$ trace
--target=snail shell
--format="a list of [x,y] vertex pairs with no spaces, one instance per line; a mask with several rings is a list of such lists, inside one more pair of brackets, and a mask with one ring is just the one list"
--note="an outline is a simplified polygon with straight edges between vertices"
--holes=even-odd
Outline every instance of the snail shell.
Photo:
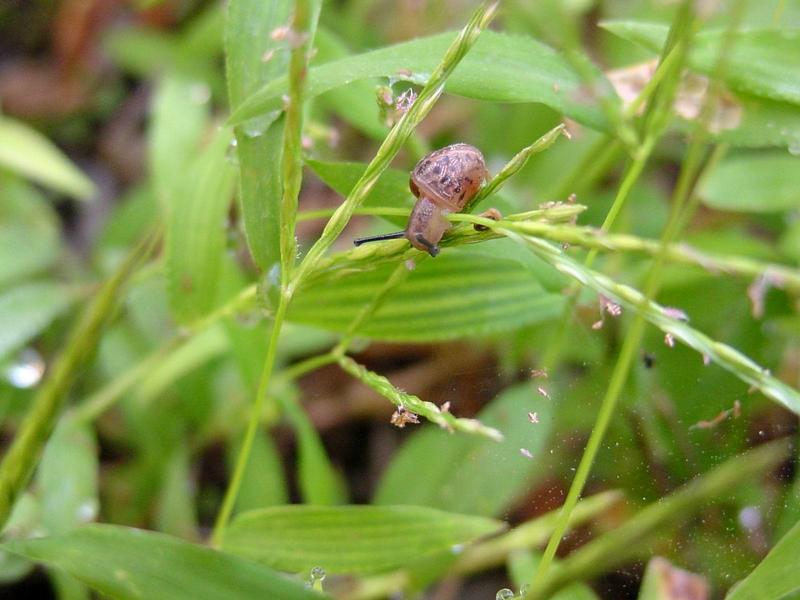
[[410,188],[413,194],[418,198],[404,231],[357,239],[354,242],[356,246],[369,242],[406,237],[414,247],[435,256],[440,252],[438,243],[450,225],[446,218],[447,213],[461,211],[477,193],[488,174],[483,156],[477,148],[468,144],[458,143],[432,152],[420,160],[411,173]]
[[434,256],[439,252],[438,243],[449,226],[446,216],[448,212],[460,212],[477,193],[487,175],[484,158],[480,151],[472,145],[459,143],[432,152],[419,161],[412,172],[410,180],[411,191],[418,199],[412,212],[404,235],[413,246]]

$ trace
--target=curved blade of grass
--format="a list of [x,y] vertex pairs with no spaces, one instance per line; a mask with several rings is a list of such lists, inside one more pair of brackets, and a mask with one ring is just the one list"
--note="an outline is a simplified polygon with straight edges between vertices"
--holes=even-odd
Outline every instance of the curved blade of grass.
[[[488,30],[448,81],[447,88],[449,93],[492,102],[531,102],[542,103],[585,125],[606,130],[608,125],[602,112],[583,89],[580,78],[560,54],[531,38]],[[452,32],[417,39],[323,64],[309,70],[308,96],[311,97],[361,79],[391,77],[421,83],[430,82],[429,76],[455,36]],[[231,121],[237,123],[280,108],[280,98],[287,90],[287,79],[283,77],[265,85],[232,112]]]
[[[449,574],[464,576],[493,569],[502,566],[510,557],[530,548],[537,547],[545,542],[553,530],[559,512],[555,510],[524,523],[505,533],[478,541],[463,548],[462,553],[453,560],[443,561],[425,561],[424,568],[429,581],[437,580]],[[345,596],[349,600],[370,600],[389,597],[393,594],[407,592],[419,579],[420,563],[415,563],[401,570],[381,575],[359,578],[355,588]],[[618,491],[607,491],[581,500],[571,516],[570,528],[574,528],[585,523],[621,500],[622,496]]]

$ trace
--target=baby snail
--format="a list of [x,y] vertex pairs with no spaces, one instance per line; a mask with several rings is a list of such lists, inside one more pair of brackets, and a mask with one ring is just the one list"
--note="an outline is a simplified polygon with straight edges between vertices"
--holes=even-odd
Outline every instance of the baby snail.
[[461,211],[477,193],[488,174],[483,156],[479,150],[470,144],[458,143],[433,151],[419,161],[411,173],[409,186],[417,201],[412,211],[405,231],[357,239],[353,243],[358,246],[364,243],[406,237],[414,248],[427,252],[432,256],[438,255],[440,251],[438,244],[450,224],[446,218],[448,213]]

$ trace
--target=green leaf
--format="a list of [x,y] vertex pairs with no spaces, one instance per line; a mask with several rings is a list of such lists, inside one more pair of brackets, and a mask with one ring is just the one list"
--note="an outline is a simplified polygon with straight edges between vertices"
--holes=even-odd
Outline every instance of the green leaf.
[[43,281],[20,285],[0,294],[0,359],[37,336],[55,319],[67,310],[77,296],[75,288],[52,282]]
[[101,594],[124,600],[151,600],[155,598],[168,598],[172,600],[228,600],[262,598],[279,598],[283,600],[319,600],[326,597],[305,588],[302,584],[259,564],[208,548],[188,543],[167,535],[130,528],[110,525],[91,525],[60,536],[7,542],[0,546],[4,549],[67,572],[85,583]]
[[190,322],[204,315],[215,305],[217,298],[217,287],[226,242],[225,219],[232,196],[234,184],[234,170],[224,157],[230,138],[229,131],[222,129],[213,139],[194,163],[189,166],[184,182],[170,207],[167,237],[166,262],[170,303],[176,318],[183,323]]
[[77,199],[86,200],[94,194],[95,188],[91,180],[81,171],[51,142],[36,130],[21,121],[0,115],[0,165],[49,188]]
[[775,146],[788,147],[791,153],[797,154],[800,150],[800,111],[796,105],[786,102],[776,101],[739,92],[734,96],[741,106],[741,120],[734,128],[721,130],[713,136],[717,141],[741,147],[762,147]]
[[[394,169],[386,169],[381,175],[362,205],[363,208],[378,207],[388,207],[407,208],[410,214],[416,200],[410,190],[409,185],[409,173]],[[308,159],[305,164],[327,185],[342,196],[346,197],[366,170],[367,165],[362,163],[336,162],[326,162]],[[385,219],[404,228],[408,219],[407,216],[389,216]]]
[[149,163],[156,194],[163,209],[167,211],[180,199],[181,187],[188,178],[187,169],[197,155],[200,143],[207,126],[208,116],[208,105],[193,100],[192,88],[193,83],[177,75],[170,75],[163,78],[160,82],[154,97],[149,135],[150,140]]
[[[433,260],[424,261],[412,272],[404,283],[389,296],[373,317],[356,330],[358,335],[375,339],[402,341],[428,341],[494,334],[544,320],[557,315],[563,302],[563,297],[545,292],[533,272],[521,267],[518,261],[487,256],[469,250],[452,248]],[[345,331],[362,308],[372,299],[396,267],[392,264],[386,264],[368,272],[355,273],[338,278],[331,276],[319,278],[299,292],[289,310],[289,319],[333,331]]]
[[62,419],[47,443],[37,475],[41,498],[42,514],[42,523],[48,533],[56,534],[65,532],[95,519],[99,510],[98,487],[99,464],[97,443],[93,431],[89,426],[70,419]]
[[[737,32],[731,53],[727,58],[728,64],[724,79],[727,84],[735,90],[780,101],[800,103],[800,71],[797,67],[800,62],[800,30],[754,29]],[[618,36],[641,45],[654,52],[660,51],[667,37],[669,26],[660,24],[629,21],[606,21],[601,26]],[[692,68],[704,74],[711,74],[716,66],[725,35],[725,30],[703,31],[694,37],[688,63]]]
[[733,588],[731,592],[726,596],[726,600],[776,600],[787,598],[789,594],[796,594],[800,589],[800,571],[797,567],[797,558],[800,553],[800,523],[797,523],[774,547],[764,559],[747,578]]
[[781,152],[752,154],[738,154],[725,157],[710,170],[706,171],[700,182],[698,192],[704,203],[716,209],[749,212],[777,212],[800,207],[800,158]]
[[57,569],[53,569],[48,574],[51,583],[58,600],[92,600],[91,591],[79,581],[68,574]]
[[[35,535],[41,524],[41,507],[37,498],[30,491],[21,495],[15,505],[8,521],[2,531],[3,539],[26,538]],[[12,582],[21,579],[33,569],[34,565],[26,558],[8,552],[0,548],[0,583]]]
[[[288,503],[289,497],[280,455],[271,436],[259,431],[254,439],[253,445],[243,477],[242,485],[236,501],[235,510],[238,513],[267,506],[279,505]],[[231,473],[240,450],[242,434],[233,440],[237,443],[228,445],[227,460]]]
[[[28,278],[41,272],[54,263],[60,254],[60,242],[57,218],[50,206],[30,185],[14,177],[0,177],[0,245],[0,288],[17,279]],[[25,248],[24,253],[19,250]]]
[[[280,227],[279,208],[282,189],[280,171],[282,155],[283,119],[276,121],[277,113],[253,120],[234,129],[239,169],[239,191],[245,231],[249,248],[255,262],[263,271],[268,271],[280,261]],[[225,39],[227,89],[231,110],[235,110],[246,97],[287,69],[289,55],[285,46],[271,37],[271,31],[288,24],[292,3],[286,0],[272,2],[265,6],[261,0],[232,0],[228,3]],[[262,59],[272,53],[269,60]]]
[[[447,91],[454,94],[491,102],[535,102],[547,105],[577,121],[594,128],[607,129],[607,124],[596,102],[587,98],[579,77],[571,68],[566,60],[552,49],[528,37],[500,33],[488,30],[484,32],[469,53],[448,79]],[[422,38],[344,58],[314,67],[309,72],[307,94],[309,98],[361,79],[388,77],[423,82],[433,70],[456,34],[451,32]],[[231,120],[238,123],[252,117],[280,109],[280,98],[286,92],[287,78],[283,76],[262,87],[240,104],[234,105]]]
[[[363,133],[377,140],[383,140],[389,128],[382,122],[375,94],[375,85],[370,81],[365,79],[356,81],[344,86],[329,91],[319,96],[319,102],[328,107],[348,123]],[[313,64],[317,65],[346,57],[351,54],[343,40],[331,31],[324,29],[320,29],[315,38],[315,46],[317,53]]]
[[373,573],[391,570],[459,544],[463,544],[498,530],[503,524],[494,520],[450,513],[417,506],[378,506],[356,505],[333,507],[315,507],[303,505],[291,505],[253,511],[237,517],[226,532],[223,547],[232,553],[252,558],[281,570],[297,572],[321,566],[327,573]]
[[332,465],[329,457],[316,430],[302,407],[298,405],[297,401],[286,394],[281,399],[281,404],[285,415],[291,424],[297,437],[298,455],[298,482],[304,503],[315,505],[333,505],[347,502],[346,490],[342,478]]
[[[461,513],[493,516],[501,514],[513,500],[527,489],[535,475],[541,473],[541,461],[537,456],[544,448],[551,429],[552,401],[542,396],[529,383],[507,389],[476,417],[483,425],[497,427],[506,438],[499,443],[474,436],[454,436],[430,428],[414,435],[395,456],[379,484],[373,503],[382,505],[404,503],[441,508]],[[536,412],[539,423],[530,423],[528,411]],[[529,451],[534,458],[523,457],[521,449]]]

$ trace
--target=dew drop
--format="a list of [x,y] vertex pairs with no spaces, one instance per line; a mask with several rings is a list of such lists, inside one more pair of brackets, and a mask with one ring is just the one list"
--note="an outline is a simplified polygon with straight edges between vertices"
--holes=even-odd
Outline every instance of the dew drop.
[[39,383],[45,371],[45,364],[40,354],[32,348],[26,348],[20,352],[16,360],[5,369],[5,377],[11,385],[17,388],[24,389],[30,388]]
[[326,572],[322,567],[316,566],[310,570],[309,578],[305,586],[319,591],[323,591],[322,583],[326,577]]
[[800,156],[800,139],[794,139],[789,142],[788,146],[788,150],[791,155],[796,156]]
[[276,120],[280,113],[279,111],[273,111],[266,114],[252,118],[243,123],[241,127],[247,137],[252,138],[257,138],[263,135],[272,123]]
[[79,505],[76,510],[76,517],[79,522],[87,523],[92,521],[96,518],[98,510],[98,505],[97,500],[93,498],[87,499]]
[[759,529],[763,523],[763,519],[761,513],[757,507],[753,506],[747,506],[740,511],[738,517],[740,524],[745,530],[752,531]]
[[266,309],[270,315],[274,315],[279,302],[281,285],[281,267],[279,263],[274,263],[267,271],[266,275],[261,281],[258,294],[261,306]]
[[513,591],[507,588],[504,588],[499,590],[496,594],[496,600],[509,600],[513,599],[515,595]]
[[205,104],[211,99],[211,88],[204,82],[195,82],[189,86],[189,98],[192,103],[200,105]]
[[239,162],[237,148],[237,141],[235,137],[233,137],[230,142],[226,150],[225,157],[226,161],[235,166],[238,166]]
[[530,584],[525,584],[521,586],[519,591],[519,595],[524,597],[529,591],[530,589]]

